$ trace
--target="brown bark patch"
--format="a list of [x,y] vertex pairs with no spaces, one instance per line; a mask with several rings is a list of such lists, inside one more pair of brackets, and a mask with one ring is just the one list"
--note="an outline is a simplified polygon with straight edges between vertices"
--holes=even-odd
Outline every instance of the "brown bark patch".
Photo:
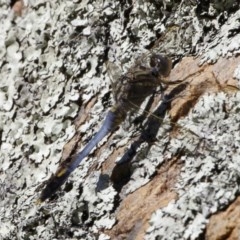
[[227,240],[229,239],[234,240],[238,240],[240,235],[240,197],[238,197],[227,209],[218,213],[214,215],[210,218],[210,221],[207,226],[206,235],[206,239],[211,240]]
[[16,16],[22,16],[22,12],[24,8],[24,4],[23,0],[12,0],[10,6],[11,4],[12,9]]
[[[202,66],[198,66],[199,59],[195,59],[192,57],[186,57],[172,70],[169,81],[180,80],[185,80],[184,83],[188,83],[186,89],[178,96],[173,100],[172,105],[170,112],[170,115],[174,123],[176,121],[181,117],[186,116],[198,100],[201,95],[208,93],[214,93],[222,91],[227,93],[232,92],[238,90],[236,86],[237,84],[236,80],[233,78],[234,72],[239,62],[240,57],[234,57],[230,59],[221,58],[213,65],[206,64]],[[172,90],[172,87],[168,89]]]
[[113,239],[120,240],[127,239],[131,239],[140,240],[144,239],[144,234],[149,226],[148,221],[150,220],[152,213],[156,211],[157,209],[165,207],[170,201],[177,198],[176,193],[172,189],[180,172],[181,166],[175,158],[172,161],[164,163],[161,167],[157,172],[154,178],[148,183],[144,186],[132,193],[127,196],[123,199],[117,212],[117,224],[110,230],[105,232]]

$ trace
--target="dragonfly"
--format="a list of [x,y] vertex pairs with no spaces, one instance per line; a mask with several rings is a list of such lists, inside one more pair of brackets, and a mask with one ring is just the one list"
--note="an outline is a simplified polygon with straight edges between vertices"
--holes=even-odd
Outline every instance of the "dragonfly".
[[68,178],[85,158],[89,155],[93,148],[95,148],[100,141],[109,134],[114,132],[125,119],[129,111],[132,111],[140,107],[144,100],[155,92],[158,87],[160,87],[160,91],[163,91],[163,85],[178,84],[184,80],[178,80],[169,82],[167,80],[172,68],[172,62],[169,57],[156,53],[152,53],[149,58],[148,62],[143,63],[138,61],[128,70],[126,74],[121,75],[114,84],[114,89],[113,96],[114,102],[113,107],[109,110],[103,123],[100,129],[85,147],[77,154],[71,158],[66,160],[60,164],[55,174],[50,177],[40,195],[38,202],[42,202],[49,198],[65,183]]

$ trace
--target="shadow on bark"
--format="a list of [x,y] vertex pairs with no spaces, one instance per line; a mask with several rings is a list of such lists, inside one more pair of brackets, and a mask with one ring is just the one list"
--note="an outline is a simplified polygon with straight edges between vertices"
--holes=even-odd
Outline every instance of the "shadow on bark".
[[157,135],[158,131],[161,126],[166,113],[171,107],[171,103],[175,97],[183,91],[184,91],[187,85],[185,84],[180,84],[173,89],[170,93],[164,96],[164,99],[159,106],[148,119],[145,127],[142,131],[141,135],[136,141],[132,143],[130,147],[127,151],[118,162],[114,168],[110,177],[111,181],[113,182],[113,186],[119,193],[125,184],[126,185],[130,179],[131,175],[131,167],[132,163],[131,162],[133,158],[134,158],[136,154],[138,149],[142,143],[147,142],[149,145],[148,149],[150,150],[152,145],[153,145]]

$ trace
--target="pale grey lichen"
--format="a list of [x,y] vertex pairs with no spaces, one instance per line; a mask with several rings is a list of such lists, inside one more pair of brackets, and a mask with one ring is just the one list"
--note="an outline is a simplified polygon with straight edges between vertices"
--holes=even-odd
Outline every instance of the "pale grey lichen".
[[[179,140],[179,147],[185,150],[184,158],[181,158],[184,164],[179,178],[176,184],[176,188],[178,195],[178,200],[170,203],[167,207],[160,209],[153,214],[150,223],[151,227],[147,231],[146,239],[154,239],[158,237],[161,239],[197,239],[206,227],[208,217],[231,202],[239,192],[239,186],[237,183],[240,176],[238,157],[240,153],[238,146],[240,142],[239,133],[239,113],[240,94],[238,93],[230,96],[220,93],[216,95],[204,95],[193,109],[191,114],[180,122],[184,129]],[[191,133],[187,132],[189,124],[192,131],[201,133],[204,138],[202,144],[198,146],[200,139],[196,143],[196,148],[194,152],[188,143],[191,138]],[[223,111],[222,104],[226,104],[227,112]],[[172,143],[170,143],[169,150],[170,152]],[[177,138],[172,141],[177,141]]]
[[[0,191],[2,199],[0,205],[0,239],[97,239],[110,239],[99,229],[110,229],[115,223],[116,197],[118,193],[109,183],[104,183],[98,192],[97,186],[101,174],[97,171],[89,172],[90,167],[97,163],[99,168],[102,162],[110,156],[113,150],[109,147],[112,143],[119,147],[124,146],[136,133],[134,127],[121,128],[112,138],[112,142],[104,145],[109,149],[98,153],[98,159],[94,154],[77,169],[65,186],[66,194],[59,192],[57,201],[36,207],[33,203],[39,194],[37,187],[55,171],[59,163],[63,148],[76,131],[72,121],[95,95],[96,102],[89,113],[89,120],[83,123],[77,131],[84,133],[78,147],[82,147],[99,128],[107,110],[103,103],[103,99],[109,91],[110,79],[107,67],[103,64],[107,59],[117,62],[121,73],[127,70],[136,59],[155,45],[155,51],[168,54],[175,60],[191,53],[202,55],[204,61],[215,61],[217,57],[235,55],[239,50],[238,29],[239,11],[227,13],[222,11],[232,8],[233,1],[229,1],[224,8],[215,0],[207,10],[201,10],[201,6],[193,1],[165,1],[105,2],[98,0],[70,1],[48,1],[44,0],[32,1],[25,1],[27,6],[22,17],[14,17],[6,3],[0,3],[1,32],[0,37],[0,151],[0,161],[2,168],[0,175]],[[151,225],[146,237],[165,236],[171,237],[180,236],[195,238],[202,233],[209,215],[227,205],[238,191],[237,179],[238,175],[237,145],[239,138],[236,134],[238,130],[237,117],[234,113],[238,112],[239,96],[229,98],[220,94],[216,96],[205,96],[187,118],[181,121],[184,128],[190,129],[206,139],[200,144],[201,148],[196,150],[200,139],[187,132],[176,139],[170,139],[168,132],[170,123],[163,124],[158,133],[156,143],[150,149],[147,143],[142,144],[133,160],[132,177],[123,189],[124,195],[132,192],[149,181],[160,164],[174,156],[178,149],[184,148],[189,153],[182,157],[184,165],[176,188],[180,197],[178,201],[170,203],[166,208],[156,212],[150,221]],[[217,118],[221,119],[225,116],[220,107],[224,100],[229,103],[229,117],[216,123]],[[198,150],[200,154],[196,160],[190,153]],[[157,44],[157,39],[165,34],[164,38]],[[162,150],[170,140],[167,151]],[[205,178],[209,178],[211,183],[201,181]],[[216,167],[219,175],[212,174]],[[234,76],[239,79],[238,68]],[[116,78],[117,74],[113,73],[112,79]],[[204,13],[212,17],[205,18]],[[236,154],[230,154],[233,148]],[[108,140],[104,139],[100,145]]]
[[219,57],[230,57],[239,53],[240,51],[240,42],[238,32],[238,30],[240,22],[240,9],[233,14],[233,15],[228,18],[226,22],[219,30],[218,34],[217,34],[212,38],[210,42],[199,49],[199,52],[202,58],[201,64],[205,62],[212,63],[216,62],[217,61]]
[[237,79],[238,87],[240,87],[240,65],[238,65],[234,72],[234,76],[233,74],[234,79]]

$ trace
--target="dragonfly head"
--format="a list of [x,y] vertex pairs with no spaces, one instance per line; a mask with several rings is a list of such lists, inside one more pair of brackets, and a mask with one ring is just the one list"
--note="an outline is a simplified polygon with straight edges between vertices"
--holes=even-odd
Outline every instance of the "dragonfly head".
[[172,68],[172,63],[171,59],[165,56],[163,56],[159,54],[153,54],[150,59],[150,65],[153,69],[153,73],[157,75],[161,75],[165,77],[167,77],[169,75]]

